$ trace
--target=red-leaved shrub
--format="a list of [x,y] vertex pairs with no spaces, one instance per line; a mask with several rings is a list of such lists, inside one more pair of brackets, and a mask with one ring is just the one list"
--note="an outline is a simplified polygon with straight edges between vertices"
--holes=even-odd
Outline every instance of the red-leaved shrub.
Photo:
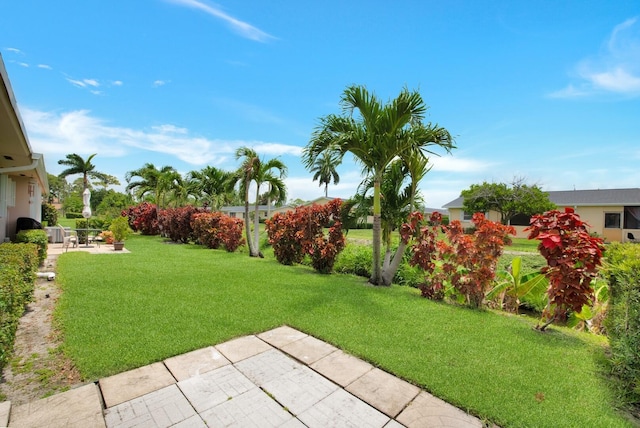
[[[453,221],[447,226],[441,226],[441,215],[437,212],[432,214],[430,219],[431,225],[422,226],[423,216],[419,213],[412,213],[408,222],[401,227],[401,236],[406,243],[413,236],[415,240],[412,250],[410,264],[420,266],[425,272],[425,283],[420,286],[423,296],[438,299],[444,298],[444,286],[446,281],[465,297],[467,305],[475,308],[482,306],[486,294],[495,278],[497,262],[502,254],[504,246],[511,243],[510,234],[515,234],[514,228],[500,223],[487,220],[482,213],[475,213],[472,218],[475,229],[473,235],[465,234],[460,221]],[[447,241],[437,239],[439,229],[445,230]]]
[[130,207],[126,210],[122,210],[122,216],[128,217],[129,226],[130,226],[132,230],[137,231],[144,235],[156,235],[159,233],[157,208],[156,205],[147,202],[143,202],[135,206]]
[[239,246],[244,245],[245,241],[242,237],[243,227],[243,221],[237,218],[233,218],[218,212],[195,213],[192,217],[192,222],[193,234],[197,242],[210,248],[217,249],[222,245],[229,252],[234,252]]
[[193,240],[193,229],[191,225],[192,216],[196,213],[203,212],[203,209],[187,205],[187,206],[175,208],[169,208],[159,211],[158,216],[158,221],[162,235],[170,239],[175,242],[187,243]]
[[601,263],[604,247],[602,239],[590,235],[587,229],[587,224],[581,220],[572,208],[567,207],[564,212],[554,210],[532,217],[530,226],[524,230],[529,231],[529,239],[538,239],[541,243],[537,246],[541,254],[547,261],[547,266],[541,270],[549,279],[549,287],[547,291],[550,305],[546,308],[542,315],[549,321],[539,329],[544,330],[547,325],[555,319],[564,317],[569,309],[578,313],[582,311],[582,307],[590,303],[592,299],[593,293],[591,282],[597,275],[598,268]]
[[[333,268],[337,254],[344,249],[345,243],[340,216],[341,199],[336,199],[324,205],[315,205],[298,207],[293,211],[289,211],[285,213],[278,213],[266,221],[266,229],[277,260],[282,264],[289,265],[300,263],[307,254],[311,257],[313,268],[322,273],[329,273]],[[325,227],[330,227],[327,236],[323,235]]]

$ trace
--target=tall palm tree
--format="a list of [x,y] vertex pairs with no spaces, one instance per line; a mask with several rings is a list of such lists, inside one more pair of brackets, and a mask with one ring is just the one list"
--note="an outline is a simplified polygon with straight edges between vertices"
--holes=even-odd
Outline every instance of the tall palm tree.
[[318,180],[321,187],[324,183],[325,189],[325,197],[328,197],[328,186],[333,179],[333,184],[338,184],[340,179],[339,175],[336,170],[336,167],[340,164],[342,159],[339,152],[327,150],[317,157],[310,169],[312,173],[314,171],[313,181]]
[[[283,180],[286,177],[287,169],[286,165],[278,159],[272,159],[265,161],[259,157],[255,151],[247,147],[240,147],[236,152],[236,160],[242,159],[241,165],[237,171],[235,177],[235,181],[240,183],[240,192],[244,194],[245,206],[245,228],[246,238],[249,249],[250,256],[255,257],[260,256],[259,245],[259,210],[260,188],[263,184],[269,184],[269,189],[268,196],[279,202],[286,202],[286,187]],[[252,181],[256,187],[256,197],[254,215],[254,239],[251,238],[250,228],[249,207],[249,189]]]
[[77,154],[73,153],[66,155],[66,159],[62,159],[58,161],[58,164],[68,166],[68,168],[62,171],[59,175],[60,178],[65,178],[68,176],[78,174],[82,174],[83,182],[83,191],[89,187],[89,183],[88,179],[90,178],[102,181],[108,181],[111,177],[109,175],[95,170],[95,165],[91,163],[92,159],[98,154],[91,154],[86,160]]
[[[143,167],[126,173],[125,177],[127,182],[126,191],[135,191],[137,198],[142,199],[147,195],[151,196],[158,207],[165,207],[167,193],[177,188],[181,181],[181,177],[177,171],[171,166],[164,166],[159,169],[151,163],[146,163]],[[131,181],[135,177],[139,177],[138,181]]]
[[383,285],[380,255],[381,243],[381,220],[380,187],[384,171],[392,160],[403,153],[410,151],[418,153],[431,152],[427,147],[435,144],[449,152],[454,146],[448,130],[429,124],[423,126],[422,121],[427,108],[420,94],[415,91],[411,92],[406,88],[394,99],[385,104],[363,86],[350,86],[344,92],[340,101],[343,111],[342,115],[330,114],[322,118],[303,154],[303,160],[307,168],[312,167],[318,157],[327,149],[334,148],[342,155],[351,152],[363,167],[363,173],[372,178],[374,187],[373,202],[373,264],[370,282],[376,285]]

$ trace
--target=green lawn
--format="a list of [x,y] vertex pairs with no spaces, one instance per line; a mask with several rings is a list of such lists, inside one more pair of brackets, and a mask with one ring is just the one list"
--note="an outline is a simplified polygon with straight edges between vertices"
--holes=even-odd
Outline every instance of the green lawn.
[[604,338],[555,327],[548,333],[537,332],[529,319],[486,311],[469,310],[420,298],[416,290],[404,287],[375,288],[367,285],[364,278],[339,275],[320,275],[305,266],[288,267],[277,264],[269,254],[263,259],[205,249],[192,245],[165,244],[160,238],[135,236],[126,242],[132,254],[94,255],[78,252],[62,254],[58,262],[58,278],[64,291],[56,314],[64,333],[65,349],[87,380],[92,380],[243,335],[261,332],[285,324],[314,335],[409,381],[481,418],[504,427],[608,427],[631,426],[613,407],[613,397],[601,372],[606,342]]

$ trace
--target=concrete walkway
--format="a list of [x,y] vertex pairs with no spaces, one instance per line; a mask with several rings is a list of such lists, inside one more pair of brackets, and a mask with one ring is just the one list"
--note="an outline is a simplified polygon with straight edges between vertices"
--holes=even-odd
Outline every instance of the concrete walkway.
[[287,326],[283,326],[255,336],[247,336],[171,358],[164,361],[112,376],[32,403],[11,407],[4,404],[4,419],[0,419],[0,426],[23,427],[215,427],[223,426],[256,427],[483,427],[481,421],[408,383],[353,357],[326,343]]
[[[0,427],[227,427],[479,427],[484,426],[480,420],[402,380],[311,336],[287,326],[283,326],[260,334],[242,337],[99,380],[31,403],[12,406],[10,402],[0,402]],[[102,245],[89,252],[108,252],[110,246]],[[49,256],[57,257],[53,244],[49,250]]]

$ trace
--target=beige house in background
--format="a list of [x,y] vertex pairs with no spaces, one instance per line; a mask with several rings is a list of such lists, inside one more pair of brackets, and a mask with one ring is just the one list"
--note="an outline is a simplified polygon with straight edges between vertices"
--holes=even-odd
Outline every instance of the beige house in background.
[[[630,188],[628,189],[611,189],[552,191],[547,192],[551,201],[561,210],[567,207],[574,208],[576,213],[590,226],[590,232],[595,232],[607,242],[630,242],[629,233],[636,239],[640,239],[640,188]],[[464,227],[471,227],[471,214],[463,211],[464,198],[460,197],[442,206],[448,210],[450,220],[460,220]],[[516,216],[511,223],[517,231],[517,237],[527,238],[527,233],[522,231],[528,224],[528,218],[523,216]],[[499,213],[490,211],[487,216],[490,220],[499,221]]]
[[1,55],[0,56],[0,242],[15,238],[17,218],[26,217],[41,221],[41,207],[44,195],[48,194],[48,181],[43,156],[32,151],[17,105]]
[[[259,218],[262,219],[270,218],[277,213],[281,213],[294,210],[296,207],[288,205],[278,207],[272,206],[269,211],[267,205],[259,205],[258,208],[259,214]],[[245,208],[243,204],[242,206],[227,206],[220,209],[221,212],[234,218],[244,219],[244,212]],[[323,205],[336,198],[328,197],[321,197],[300,205],[305,206],[316,204]],[[255,211],[255,205],[250,204],[249,211],[250,218],[252,219]]]

